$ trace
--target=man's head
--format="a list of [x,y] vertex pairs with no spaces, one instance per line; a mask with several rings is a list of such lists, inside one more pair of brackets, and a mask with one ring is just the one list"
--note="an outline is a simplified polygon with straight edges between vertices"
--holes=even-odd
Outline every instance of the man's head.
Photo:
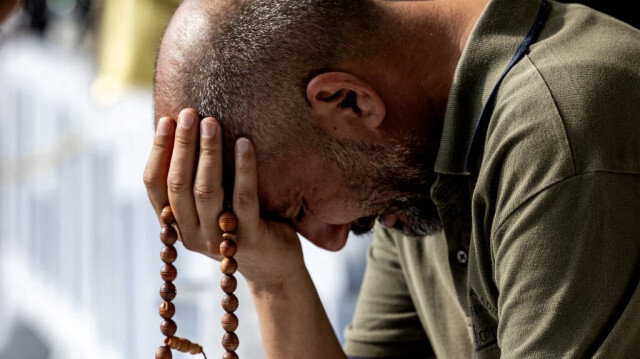
[[[223,125],[225,148],[229,152],[235,139],[243,135],[253,140],[258,158],[261,204],[266,213],[288,218],[304,236],[322,246],[337,250],[344,241],[331,242],[328,237],[344,234],[344,227],[359,232],[367,231],[376,217],[384,215],[401,218],[395,225],[412,234],[427,234],[439,228],[439,219],[429,196],[430,184],[435,180],[432,170],[439,138],[438,107],[433,98],[416,96],[422,89],[410,82],[399,85],[408,69],[383,65],[397,62],[396,56],[407,57],[401,42],[408,33],[394,29],[401,26],[388,7],[374,0],[331,1],[327,0],[223,0],[219,1],[187,0],[176,13],[165,35],[159,53],[155,84],[156,116],[175,115],[183,107],[197,108],[201,115],[215,117]],[[301,207],[306,209],[305,216],[297,216]]]
[[193,107],[203,115],[215,117],[224,127],[227,141],[231,144],[236,137],[247,136],[256,141],[260,155],[272,157],[288,152],[288,147],[300,148],[318,139],[313,133],[317,128],[309,120],[308,102],[305,97],[306,83],[316,74],[326,71],[347,58],[366,55],[361,49],[368,49],[369,54],[374,53],[376,44],[375,11],[370,0],[326,1],[309,0],[287,1],[187,0],[178,10],[167,31],[160,50],[156,76],[156,114],[161,115],[187,107]]

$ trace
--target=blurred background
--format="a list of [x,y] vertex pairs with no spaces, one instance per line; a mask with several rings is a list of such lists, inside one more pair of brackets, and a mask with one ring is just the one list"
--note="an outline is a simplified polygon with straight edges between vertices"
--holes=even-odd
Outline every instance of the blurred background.
[[[25,0],[14,8],[13,1],[0,0],[0,14],[12,13],[0,26],[0,324],[0,359],[61,359],[90,358],[129,359],[152,358],[163,337],[159,329],[160,249],[159,226],[142,184],[142,172],[152,144],[152,71],[157,48],[163,29],[180,0]],[[201,342],[209,358],[221,358],[222,350],[220,270],[217,262],[178,246],[177,313],[178,335]],[[342,341],[343,329],[351,317],[364,268],[364,258],[371,239],[355,238],[340,253],[328,253],[303,241],[307,264],[335,329]],[[243,358],[263,358],[257,319],[245,282],[239,277],[239,355]],[[187,358],[192,356],[174,353],[174,358]]]

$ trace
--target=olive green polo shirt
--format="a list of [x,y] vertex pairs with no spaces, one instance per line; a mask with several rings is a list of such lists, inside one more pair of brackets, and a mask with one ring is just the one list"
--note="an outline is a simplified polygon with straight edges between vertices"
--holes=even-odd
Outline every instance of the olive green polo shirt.
[[[407,237],[395,231],[376,227],[365,276],[354,318],[346,332],[345,350],[349,356],[368,358],[421,358],[433,356],[440,358],[584,358],[640,358],[640,31],[586,7],[550,2],[548,17],[539,36],[522,59],[511,69],[498,89],[494,110],[484,133],[475,134],[478,117],[491,90],[535,20],[540,4],[539,0],[495,0],[490,2],[473,30],[457,68],[449,98],[441,144],[435,168],[440,175],[430,192],[443,222],[444,231],[424,238]],[[481,141],[467,169],[466,158],[473,141]]]

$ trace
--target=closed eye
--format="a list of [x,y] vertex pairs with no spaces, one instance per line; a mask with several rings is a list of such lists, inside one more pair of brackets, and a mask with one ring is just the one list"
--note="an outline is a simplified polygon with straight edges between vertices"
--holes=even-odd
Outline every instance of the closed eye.
[[296,215],[295,219],[297,222],[301,222],[303,218],[306,211],[306,202],[303,197],[302,200],[302,204],[297,214]]

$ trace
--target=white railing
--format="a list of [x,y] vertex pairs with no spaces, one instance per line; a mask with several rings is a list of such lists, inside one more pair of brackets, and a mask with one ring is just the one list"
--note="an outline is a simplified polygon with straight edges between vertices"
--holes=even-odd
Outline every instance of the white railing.
[[[150,91],[129,91],[113,106],[96,105],[90,94],[94,71],[91,57],[28,37],[6,41],[0,48],[0,316],[0,359],[31,359],[28,348],[18,350],[16,346],[31,345],[16,333],[16,326],[28,327],[44,345],[51,359],[99,358],[151,358],[161,340],[158,315],[160,276],[158,225],[141,183],[142,170],[152,142],[151,97]],[[178,334],[197,340],[209,351],[209,358],[221,357],[220,339],[222,335],[218,263],[179,248],[177,314]],[[367,240],[355,239],[339,254],[324,252],[304,243],[305,258],[336,331],[340,335],[351,314],[361,277]],[[239,335],[241,343],[238,353],[243,358],[263,358],[257,320],[245,283],[240,279],[237,297],[241,298]]]

